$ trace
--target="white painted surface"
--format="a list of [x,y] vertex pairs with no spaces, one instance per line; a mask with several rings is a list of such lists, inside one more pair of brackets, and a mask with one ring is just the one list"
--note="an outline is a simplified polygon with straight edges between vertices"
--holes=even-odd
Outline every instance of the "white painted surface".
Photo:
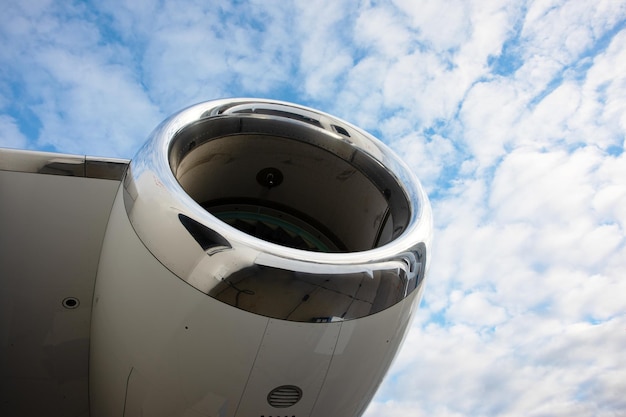
[[[93,321],[90,378],[92,417],[119,416],[202,416],[211,417],[284,416],[359,416],[369,402],[397,351],[410,318],[412,303],[421,291],[416,291],[401,303],[374,315],[350,321],[326,323],[305,323],[271,319],[235,308],[210,297],[176,277],[153,257],[137,237],[129,222],[119,193],[114,207],[103,247],[95,294]],[[267,396],[271,390],[282,385],[296,385],[303,391],[302,399],[291,407],[280,409],[268,405]]]
[[[0,416],[88,416],[88,387],[87,383],[91,303],[102,239],[112,204],[119,181],[17,172],[0,171],[0,359]],[[67,297],[75,297],[81,302],[76,309],[65,309],[61,302]]]
[[122,415],[126,400],[126,416],[169,416],[173,415],[232,416],[246,383],[269,318],[247,313],[210,298],[172,274],[151,255],[136,236],[127,218],[120,194],[113,210],[103,249],[95,295],[92,329],[92,344],[90,370],[91,407],[92,417]]

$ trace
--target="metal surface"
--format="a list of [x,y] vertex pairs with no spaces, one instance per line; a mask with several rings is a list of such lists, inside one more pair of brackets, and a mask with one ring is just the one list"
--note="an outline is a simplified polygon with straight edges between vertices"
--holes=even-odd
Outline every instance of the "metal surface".
[[[157,128],[132,163],[124,184],[126,209],[133,228],[148,250],[175,275],[199,290],[223,302],[254,313],[286,320],[310,322],[354,319],[381,311],[401,301],[420,285],[427,267],[432,228],[430,208],[426,196],[414,175],[390,150],[375,138],[346,122],[321,112],[287,103],[258,100],[237,99],[200,103],[170,117]],[[261,171],[281,178],[259,181]]]
[[[127,417],[206,416],[234,417],[287,416],[327,417],[332,416],[355,417],[361,414],[373,396],[401,343],[423,289],[422,285],[399,303],[376,314],[352,320],[304,322],[273,319],[239,309],[207,296],[178,278],[151,255],[134,231],[127,217],[120,192],[113,207],[101,255],[94,297],[90,358],[91,417],[123,416]],[[268,396],[277,386],[295,386],[302,390],[302,399],[286,408],[278,408],[268,403]]]
[[138,238],[128,220],[120,190],[111,213],[98,268],[92,316],[89,378],[91,417],[131,416],[219,416],[232,417],[244,388],[269,319],[234,308],[208,297],[175,276],[153,257]]
[[[48,175],[0,170],[0,416],[88,416],[88,363],[92,297],[102,241],[119,181],[68,176]],[[7,161],[17,154],[24,158],[19,162],[28,162],[27,154],[0,149],[0,160]],[[32,166],[41,166],[36,155]]]
[[121,180],[125,174],[129,161],[124,159],[95,157],[54,153],[7,149],[0,149],[0,171],[7,171],[65,176],[93,178],[112,180]]

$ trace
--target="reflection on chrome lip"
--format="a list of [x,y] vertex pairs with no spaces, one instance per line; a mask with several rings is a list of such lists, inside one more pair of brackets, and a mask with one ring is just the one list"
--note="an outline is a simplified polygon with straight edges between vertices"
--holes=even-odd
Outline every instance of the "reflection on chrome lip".
[[[170,117],[157,127],[131,164],[124,182],[124,197],[127,214],[138,236],[153,255],[173,273],[199,290],[209,294],[213,288],[237,272],[256,265],[307,274],[344,274],[364,273],[369,277],[383,270],[388,277],[390,268],[398,271],[395,275],[405,289],[394,303],[410,294],[423,280],[430,259],[429,253],[432,237],[432,215],[427,197],[417,179],[407,166],[381,142],[353,125],[322,112],[284,102],[255,99],[226,99],[201,103],[190,107]],[[173,175],[170,165],[170,152],[172,141],[182,129],[201,120],[246,108],[254,107],[255,103],[265,108],[286,110],[303,118],[292,122],[301,125],[312,116],[321,121],[321,126],[310,125],[310,129],[325,129],[341,141],[365,153],[377,161],[399,181],[409,203],[410,209],[408,224],[400,236],[377,248],[356,252],[332,253],[311,252],[287,247],[261,240],[229,226],[205,210],[186,193]],[[221,244],[222,251],[204,250],[178,219],[181,214],[206,228],[228,244]],[[273,114],[263,114],[263,118],[285,120],[276,110]],[[349,137],[336,132],[349,132]],[[259,314],[264,311],[252,311]]]

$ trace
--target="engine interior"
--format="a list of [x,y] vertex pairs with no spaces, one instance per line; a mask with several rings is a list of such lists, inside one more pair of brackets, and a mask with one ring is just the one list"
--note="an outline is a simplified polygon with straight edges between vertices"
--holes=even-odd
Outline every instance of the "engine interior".
[[244,109],[199,120],[178,132],[172,140],[169,151],[169,161],[172,172],[184,191],[209,212],[227,224],[257,238],[284,246],[310,251],[325,252],[351,252],[368,250],[382,246],[399,236],[408,224],[410,215],[409,201],[399,181],[377,160],[361,149],[352,145],[349,126],[328,125],[310,116],[268,109]]

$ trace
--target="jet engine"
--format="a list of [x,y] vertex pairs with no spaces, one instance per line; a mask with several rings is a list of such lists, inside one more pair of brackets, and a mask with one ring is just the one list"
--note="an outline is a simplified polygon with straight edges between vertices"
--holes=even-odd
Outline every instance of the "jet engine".
[[[353,125],[323,112],[284,102],[254,99],[227,99],[196,104],[168,118],[154,131],[128,167],[112,204],[98,262],[92,303],[89,348],[89,408],[91,417],[187,416],[228,417],[346,417],[362,415],[379,386],[402,342],[422,294],[429,259],[432,233],[431,209],[426,195],[411,170],[383,143]],[[77,307],[77,299],[63,307]]]

